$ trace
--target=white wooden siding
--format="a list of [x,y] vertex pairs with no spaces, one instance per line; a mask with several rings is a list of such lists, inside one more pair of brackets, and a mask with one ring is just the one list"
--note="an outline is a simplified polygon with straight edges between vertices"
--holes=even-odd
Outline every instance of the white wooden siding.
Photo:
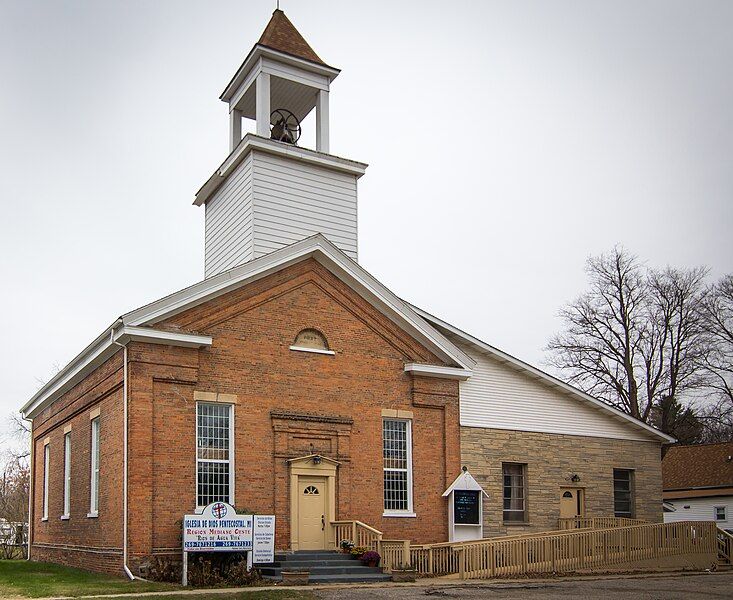
[[477,362],[472,377],[460,383],[460,413],[461,425],[466,426],[625,439],[650,441],[648,435],[601,409],[596,408],[517,369],[453,334],[448,334],[451,340]]
[[357,260],[357,189],[356,176],[304,163],[296,160],[253,151],[241,163],[206,203],[205,250],[205,276],[210,277],[228,269],[318,233],[323,234],[350,257]]
[[253,252],[252,177],[252,155],[250,154],[234,171],[206,204],[205,245],[205,277],[209,277],[250,260]]
[[252,178],[253,188],[254,259],[258,257],[320,232],[353,259],[357,260],[357,188],[355,176],[259,152],[253,152]]
[[673,506],[676,510],[673,512],[664,512],[664,523],[693,520],[696,521],[715,521],[715,507],[720,506],[726,506],[726,520],[717,522],[720,527],[726,529],[733,527],[733,519],[731,513],[733,509],[733,496],[722,496],[718,497],[694,498],[665,500],[665,502]]

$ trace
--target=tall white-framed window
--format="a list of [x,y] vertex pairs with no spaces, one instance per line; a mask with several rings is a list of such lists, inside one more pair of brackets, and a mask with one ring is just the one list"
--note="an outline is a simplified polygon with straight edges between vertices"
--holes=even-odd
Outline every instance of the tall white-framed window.
[[412,459],[411,421],[407,419],[383,419],[383,452],[384,516],[413,516]]
[[234,444],[233,437],[234,408],[233,404],[198,402],[196,406],[197,461],[196,468],[196,502],[198,507],[204,507],[213,502],[226,502],[234,505]]
[[64,477],[63,500],[63,513],[62,518],[69,518],[70,514],[70,502],[71,480],[71,431],[64,434]]
[[44,468],[43,473],[43,480],[42,517],[43,520],[48,520],[49,494],[49,485],[50,463],[50,443],[44,444],[43,459]]
[[715,521],[727,521],[727,506],[714,506],[714,513]]
[[91,420],[91,462],[90,491],[90,511],[88,516],[93,517],[98,516],[99,502],[100,458],[100,416]]

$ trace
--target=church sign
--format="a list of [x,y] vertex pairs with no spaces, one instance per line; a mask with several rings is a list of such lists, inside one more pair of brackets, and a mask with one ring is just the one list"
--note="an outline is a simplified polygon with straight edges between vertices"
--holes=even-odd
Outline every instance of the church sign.
[[480,508],[479,504],[481,500],[480,496],[481,492],[477,490],[462,490],[456,489],[453,493],[453,501],[454,523],[460,525],[480,525]]
[[185,515],[183,525],[183,552],[240,551],[252,551],[253,521],[253,515],[238,515],[232,506],[223,502],[216,502],[207,506],[201,514]]
[[253,563],[274,563],[275,520],[275,516],[271,515],[254,515],[254,522],[253,545]]

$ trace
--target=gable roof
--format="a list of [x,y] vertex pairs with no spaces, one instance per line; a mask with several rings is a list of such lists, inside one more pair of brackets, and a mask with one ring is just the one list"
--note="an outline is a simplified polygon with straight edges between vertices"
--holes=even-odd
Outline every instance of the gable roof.
[[36,393],[21,409],[25,418],[32,418],[79,382],[94,369],[115,354],[126,339],[140,339],[148,342],[203,347],[213,343],[210,337],[154,329],[154,325],[167,318],[301,261],[312,257],[398,326],[428,348],[438,357],[449,365],[469,372],[475,362],[434,327],[423,319],[411,306],[398,297],[321,234],[310,237],[233,268],[122,315]]
[[712,444],[671,446],[667,451],[662,461],[663,490],[667,491],[678,490],[690,490],[723,487],[733,487],[733,442]]
[[297,30],[282,10],[276,9],[261,36],[257,44],[313,62],[325,65],[325,64]]
[[502,362],[507,363],[516,369],[552,387],[560,389],[580,401],[590,405],[603,413],[639,430],[643,430],[646,434],[661,440],[665,443],[676,442],[674,438],[621,411],[606,404],[586,393],[521,360],[514,357],[496,348],[444,321],[413,305],[414,309],[427,321],[439,329],[450,333],[493,356]]
[[464,469],[456,478],[450,486],[446,489],[442,495],[443,497],[447,497],[455,490],[462,490],[479,491],[488,497],[488,494],[468,471],[468,469],[464,467]]

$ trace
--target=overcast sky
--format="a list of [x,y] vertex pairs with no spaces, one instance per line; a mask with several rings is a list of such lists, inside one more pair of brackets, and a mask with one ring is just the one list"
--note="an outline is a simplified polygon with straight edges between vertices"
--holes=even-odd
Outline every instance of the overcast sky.
[[[331,89],[331,152],[371,164],[359,185],[359,248],[361,265],[402,297],[518,357],[540,365],[548,337],[559,328],[557,309],[584,290],[584,259],[621,243],[655,266],[709,266],[714,277],[733,270],[733,34],[733,1],[722,1],[474,2],[281,0],[282,8],[324,61],[343,70]],[[203,278],[203,209],[191,206],[194,193],[228,154],[228,107],[217,98],[269,20],[275,1],[0,2],[0,276],[1,280],[0,415],[16,410],[52,375],[122,313]]]

